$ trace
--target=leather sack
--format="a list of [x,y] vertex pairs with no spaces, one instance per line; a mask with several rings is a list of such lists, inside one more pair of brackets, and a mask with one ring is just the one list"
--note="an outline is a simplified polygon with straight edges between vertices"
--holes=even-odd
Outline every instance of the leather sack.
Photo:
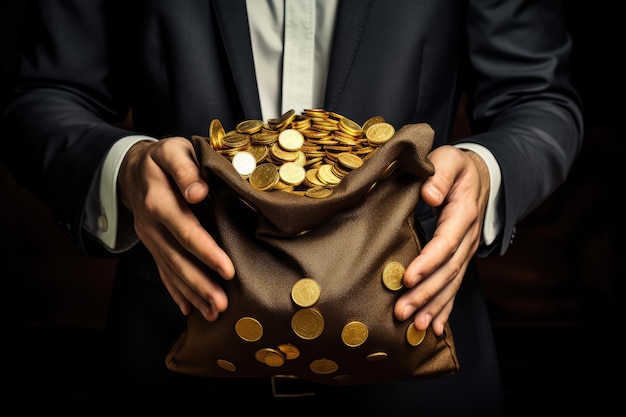
[[[418,378],[431,378],[454,374],[460,368],[449,324],[440,338],[428,329],[422,339],[413,326],[413,317],[403,322],[394,318],[392,307],[404,288],[390,290],[382,279],[385,266],[393,262],[405,268],[419,253],[423,243],[413,214],[423,180],[434,173],[434,169],[427,156],[432,146],[434,133],[428,124],[406,125],[396,132],[391,140],[376,150],[363,165],[346,175],[327,198],[317,199],[281,191],[260,191],[251,186],[234,168],[228,158],[215,151],[207,140],[196,136],[192,140],[203,174],[209,182],[210,198],[206,205],[198,208],[198,215],[234,262],[236,277],[231,281],[221,281],[229,298],[229,306],[215,322],[208,322],[196,311],[189,316],[186,328],[167,355],[166,364],[169,369],[186,374],[210,377],[252,377],[288,375],[323,384],[356,384]],[[315,297],[312,305],[295,303],[292,290],[303,277],[310,285],[302,294]]]

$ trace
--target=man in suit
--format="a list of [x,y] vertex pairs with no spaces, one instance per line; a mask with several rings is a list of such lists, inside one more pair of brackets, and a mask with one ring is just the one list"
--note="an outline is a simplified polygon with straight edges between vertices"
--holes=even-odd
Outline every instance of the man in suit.
[[[29,13],[21,64],[2,116],[3,161],[17,179],[49,205],[58,223],[79,246],[88,253],[120,257],[109,317],[110,362],[109,399],[136,400],[141,403],[211,404],[220,400],[245,399],[232,406],[295,412],[345,405],[349,411],[413,412],[422,415],[498,415],[502,409],[499,369],[488,316],[472,257],[503,254],[514,238],[515,225],[564,181],[581,145],[583,127],[579,100],[567,77],[571,41],[564,27],[559,0],[460,1],[305,0],[297,1],[213,0],[166,1],[40,1]],[[165,368],[164,357],[185,326],[187,316],[195,308],[210,322],[229,306],[220,284],[205,271],[210,268],[228,281],[237,275],[231,261],[212,236],[200,226],[190,207],[204,200],[210,191],[200,174],[189,139],[193,134],[205,134],[212,118],[230,128],[243,120],[276,118],[288,109],[325,108],[360,122],[379,114],[396,127],[427,121],[435,131],[435,147],[429,156],[436,173],[424,182],[416,215],[429,240],[420,255],[407,267],[403,282],[409,290],[395,303],[394,314],[400,321],[412,316],[416,327],[440,334],[449,320],[462,366],[455,376],[432,380],[335,388],[313,386],[313,397],[274,398],[268,379],[217,380],[174,374]],[[472,134],[455,143],[450,140],[460,97],[465,93]]]

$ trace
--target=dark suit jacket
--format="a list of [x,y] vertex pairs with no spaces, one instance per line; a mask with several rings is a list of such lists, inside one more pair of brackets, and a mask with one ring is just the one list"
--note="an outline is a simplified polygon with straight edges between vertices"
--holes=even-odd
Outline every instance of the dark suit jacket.
[[[51,208],[58,222],[80,246],[89,249],[80,227],[90,186],[107,150],[117,139],[136,132],[156,136],[207,134],[210,121],[216,117],[229,129],[241,120],[261,117],[244,0],[66,1],[42,1],[38,12],[29,13],[21,70],[15,80],[15,92],[2,118],[2,160],[17,179],[43,199]],[[449,141],[461,94],[466,92],[473,135],[465,140],[482,144],[493,153],[502,168],[504,233],[487,252],[504,252],[512,239],[515,224],[566,179],[568,170],[580,148],[583,130],[580,103],[568,79],[570,44],[556,0],[534,1],[512,0],[340,0],[324,105],[360,123],[379,114],[398,128],[407,123],[427,122],[436,130],[436,147]],[[488,331],[489,325],[476,284],[461,290],[451,320],[460,351],[461,372],[470,369],[465,396],[486,395],[492,382],[478,383],[475,374],[494,372],[495,355]],[[139,289],[136,298],[128,297],[128,309],[147,310],[134,304],[147,298]],[[422,206],[417,215],[426,224],[432,224],[432,209]],[[124,119],[132,108],[133,130],[113,125]],[[143,274],[150,270],[136,265],[127,266],[125,270]],[[179,320],[171,331],[174,336],[185,323]],[[118,322],[127,322],[124,314],[119,313]]]
[[[239,120],[261,117],[244,0],[179,0],[173,8],[168,1],[123,1],[76,1],[70,6],[44,1],[34,22],[24,24],[30,39],[44,36],[46,40],[36,46],[27,39],[17,98],[2,121],[3,159],[20,182],[32,189],[50,205],[57,220],[76,242],[83,244],[80,225],[86,196],[94,173],[112,142],[131,132],[111,126],[109,122],[120,121],[132,106],[134,131],[154,136],[206,134],[211,119],[219,118],[225,127],[234,127]],[[564,180],[582,142],[582,120],[578,99],[568,80],[570,40],[565,32],[558,1],[413,1],[342,0],[339,7],[324,106],[362,123],[370,116],[382,115],[396,127],[415,122],[428,122],[436,131],[436,146],[448,141],[462,91],[469,95],[468,110],[474,134],[466,140],[486,145],[499,161],[503,180],[503,234],[492,250],[505,251],[513,235],[515,224]]]

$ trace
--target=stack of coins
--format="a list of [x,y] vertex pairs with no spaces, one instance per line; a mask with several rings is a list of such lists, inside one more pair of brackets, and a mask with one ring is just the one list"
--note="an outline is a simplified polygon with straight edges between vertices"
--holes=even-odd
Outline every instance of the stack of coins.
[[231,160],[236,171],[255,188],[264,191],[278,190],[307,196],[313,198],[324,198],[332,194],[332,188],[340,183],[341,179],[360,166],[381,146],[391,139],[396,129],[381,116],[374,116],[367,120],[362,126],[350,119],[339,114],[321,109],[306,109],[298,116],[292,108],[277,119],[259,120],[246,120],[239,123],[234,130],[226,131],[218,119],[213,119],[210,124],[207,138],[212,148]]

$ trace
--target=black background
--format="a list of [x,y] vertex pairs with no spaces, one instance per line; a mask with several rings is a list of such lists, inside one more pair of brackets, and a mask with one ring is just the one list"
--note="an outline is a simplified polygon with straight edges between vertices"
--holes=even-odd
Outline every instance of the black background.
[[[585,143],[567,182],[518,227],[518,237],[505,256],[479,260],[484,284],[491,309],[503,372],[507,415],[546,414],[588,412],[603,416],[620,405],[623,354],[620,348],[623,284],[626,275],[623,262],[624,140],[621,127],[626,117],[624,102],[623,20],[616,3],[603,0],[592,2],[565,2],[568,25],[574,41],[572,77],[583,99],[586,126]],[[94,394],[99,388],[97,369],[100,344],[115,260],[94,259],[78,252],[52,223],[50,213],[33,196],[16,184],[0,164],[0,269],[5,360],[3,394],[9,402],[23,407],[58,406],[95,411]],[[16,34],[26,1],[4,0],[0,3],[2,72],[15,65]]]

